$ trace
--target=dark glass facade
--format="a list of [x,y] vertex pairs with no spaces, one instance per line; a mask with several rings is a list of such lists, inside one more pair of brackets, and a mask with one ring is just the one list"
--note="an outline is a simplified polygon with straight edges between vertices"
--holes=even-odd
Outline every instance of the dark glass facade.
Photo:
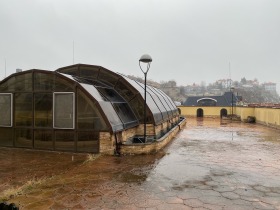
[[12,94],[0,94],[0,108],[1,106],[0,113],[0,126],[7,127],[11,127],[12,125]]
[[0,83],[0,146],[4,146],[24,148],[32,148],[45,150],[49,150],[83,152],[99,152],[99,132],[111,130],[104,120],[99,110],[96,106],[96,101],[83,92],[86,91],[72,80],[56,72],[43,71],[39,70],[31,70],[12,75]]
[[[99,153],[100,148],[100,133],[105,132],[112,134],[127,129],[135,127],[143,123],[144,93],[144,85],[119,74],[110,71],[102,67],[79,64],[72,66],[61,68],[54,72],[38,70],[30,70],[14,74],[0,82],[0,146],[31,148],[46,150]],[[176,106],[166,94],[156,88],[147,86],[147,123],[157,125],[179,115]]]
[[[88,85],[93,86],[89,89],[94,97],[100,98],[101,104],[109,110],[104,109],[104,112],[111,112],[111,108],[110,105],[105,105],[105,101],[111,103],[115,113],[116,111],[117,116],[112,116],[111,122],[117,124],[112,124],[112,127],[117,130],[121,130],[130,126],[134,126],[144,121],[143,115],[144,97],[144,84],[134,81],[123,75],[112,72],[102,67],[79,64],[80,65],[71,66],[58,69],[57,71],[61,73],[71,75],[74,80],[84,85]],[[176,106],[172,100],[165,93],[160,90],[150,86],[147,86],[147,122],[157,125],[179,114]],[[117,109],[115,103],[123,103],[123,106],[128,106],[131,112],[126,112],[126,118],[122,114],[121,109]],[[72,70],[76,67],[76,71]],[[119,117],[119,120],[115,119]]]

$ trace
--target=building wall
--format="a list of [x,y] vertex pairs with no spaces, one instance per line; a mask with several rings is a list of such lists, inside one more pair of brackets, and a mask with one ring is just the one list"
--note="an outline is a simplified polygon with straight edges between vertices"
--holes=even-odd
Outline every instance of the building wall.
[[99,152],[102,154],[114,154],[115,146],[115,139],[113,134],[112,136],[110,132],[100,132],[99,136],[100,148]]
[[255,108],[255,115],[257,123],[263,124],[272,127],[276,127],[274,128],[280,129],[280,109],[268,108]]
[[[203,111],[204,117],[220,117],[221,111],[222,109],[226,109],[227,110],[227,114],[230,115],[232,111],[232,107],[219,107],[215,106],[211,107],[207,106],[200,106],[202,107],[196,106],[181,106],[177,107],[181,110],[181,115],[186,116],[192,117],[196,117],[197,115],[197,111],[198,109],[202,109]],[[233,107],[233,113],[235,113],[235,107]]]
[[[280,109],[260,107],[261,108],[253,107],[233,107],[233,114],[240,116],[241,120],[242,121],[246,121],[249,116],[255,117],[257,123],[280,129]],[[196,117],[196,113],[199,108],[203,109],[204,113],[204,117],[220,117],[220,110],[224,108],[227,109],[229,115],[231,112],[231,107],[194,107],[180,106],[181,114],[188,117]]]
[[256,118],[256,122],[261,124],[266,125],[271,127],[280,128],[280,109],[271,108],[267,108],[261,107],[260,108],[254,107],[237,107],[236,110],[236,114],[240,116],[242,121],[246,121],[248,117],[248,116],[252,116]]
[[[146,135],[149,136],[154,136],[155,134],[155,130],[153,125],[151,124],[146,124]],[[142,125],[137,126],[136,131],[137,132],[133,134],[135,135],[139,135],[139,136],[143,135],[144,131],[144,124],[140,124]]]
[[236,110],[235,114],[239,116],[240,116],[241,120],[242,121],[246,121],[249,115],[250,116],[255,116],[255,108],[253,107],[236,107],[235,112]]

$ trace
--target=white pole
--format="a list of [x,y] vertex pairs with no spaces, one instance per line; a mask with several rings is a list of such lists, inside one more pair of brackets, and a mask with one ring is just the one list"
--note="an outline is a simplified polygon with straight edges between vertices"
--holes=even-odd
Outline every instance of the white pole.
[[5,79],[6,77],[6,57],[5,59]]
[[73,65],[74,63],[74,39],[73,41]]

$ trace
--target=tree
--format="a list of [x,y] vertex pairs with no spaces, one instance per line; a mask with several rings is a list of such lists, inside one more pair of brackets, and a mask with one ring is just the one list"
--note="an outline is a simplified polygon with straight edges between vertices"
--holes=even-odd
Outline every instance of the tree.
[[179,89],[179,93],[184,96],[185,94],[185,88],[182,86],[180,86]]
[[241,84],[243,84],[243,85],[247,83],[247,81],[245,77],[244,76],[241,80]]
[[238,81],[234,81],[233,84],[234,87],[238,87],[239,85]]
[[175,80],[172,80],[168,81],[169,88],[170,87],[176,87],[176,85],[177,85]]

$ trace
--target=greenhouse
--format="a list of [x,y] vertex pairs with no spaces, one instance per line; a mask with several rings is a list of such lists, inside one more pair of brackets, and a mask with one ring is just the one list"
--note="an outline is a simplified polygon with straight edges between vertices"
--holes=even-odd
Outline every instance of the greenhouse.
[[[78,64],[51,71],[33,69],[13,74],[0,82],[0,146],[47,150],[98,153],[112,153],[117,144],[122,144],[128,141],[132,141],[135,136],[143,135],[144,85],[125,76],[111,71],[100,66]],[[148,135],[153,139],[158,138],[168,131],[171,127],[179,121],[179,114],[177,108],[173,102],[163,91],[147,85],[147,123]]]

